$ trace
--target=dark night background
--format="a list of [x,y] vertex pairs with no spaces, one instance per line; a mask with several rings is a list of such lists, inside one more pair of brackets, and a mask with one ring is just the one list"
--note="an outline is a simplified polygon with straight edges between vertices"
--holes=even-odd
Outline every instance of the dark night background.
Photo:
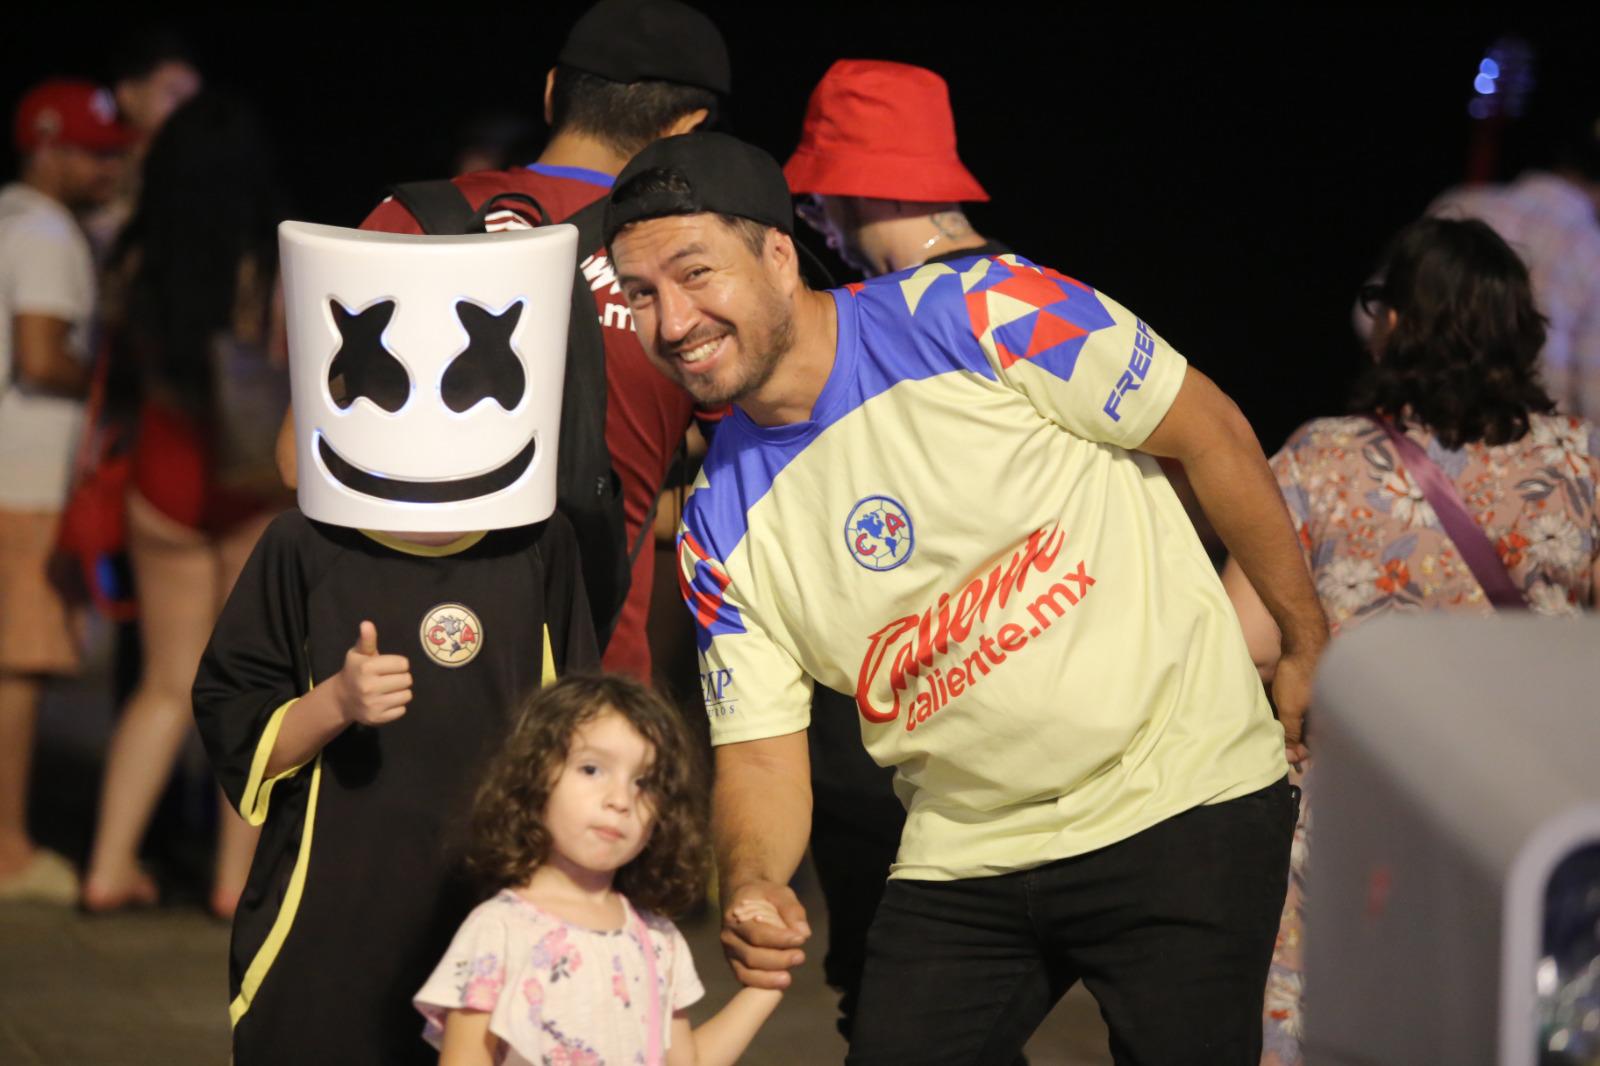
[[[1528,118],[1507,128],[1495,171],[1503,179],[1537,157],[1543,133],[1565,119],[1600,113],[1600,66],[1593,59],[1597,22],[1538,20],[1503,5],[1499,13],[1427,15],[1392,12],[1139,17],[1068,5],[704,5],[730,41],[736,92],[723,125],[784,159],[795,144],[808,92],[834,58],[892,58],[932,67],[950,81],[962,157],[994,198],[969,212],[980,230],[1107,292],[1140,314],[1240,401],[1269,451],[1306,417],[1339,410],[1359,356],[1349,325],[1352,297],[1390,234],[1465,173],[1474,127],[1466,112],[1479,59],[1496,38],[1516,33],[1534,45],[1537,67]],[[492,15],[438,9],[431,15],[264,14],[11,16],[0,49],[0,94],[8,111],[27,84],[54,73],[97,74],[122,34],[158,22],[186,38],[208,82],[254,101],[267,118],[299,218],[354,226],[389,182],[446,175],[461,126],[485,112],[512,109],[538,120],[544,74],[581,4],[551,2]]]

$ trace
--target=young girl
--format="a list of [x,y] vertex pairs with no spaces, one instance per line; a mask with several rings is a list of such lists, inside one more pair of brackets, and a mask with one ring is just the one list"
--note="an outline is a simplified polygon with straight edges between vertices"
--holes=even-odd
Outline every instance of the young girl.
[[[706,878],[705,803],[697,753],[677,713],[648,688],[616,675],[565,678],[529,700],[488,771],[474,806],[469,861],[499,892],[471,913],[414,1003],[427,1019],[424,1038],[440,1048],[440,1066],[535,1063],[706,1066],[735,1062],[781,999],[781,992],[744,988],[714,1017],[693,1031],[682,1011],[704,994],[685,940],[666,916],[690,907]],[[750,913],[746,920],[776,920],[776,915]]]

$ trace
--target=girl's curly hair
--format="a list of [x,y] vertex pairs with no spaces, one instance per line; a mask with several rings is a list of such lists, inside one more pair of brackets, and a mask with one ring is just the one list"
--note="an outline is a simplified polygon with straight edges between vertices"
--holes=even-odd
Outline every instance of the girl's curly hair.
[[1538,377],[1538,358],[1545,339],[1544,321],[1536,309],[1527,268],[1505,242],[1482,221],[1423,218],[1402,229],[1384,254],[1383,281],[1373,295],[1396,314],[1395,326],[1353,390],[1352,409],[1359,414],[1385,413],[1403,427],[1408,415],[1433,431],[1445,447],[1454,448],[1479,440],[1491,445],[1515,442],[1528,431],[1530,412],[1548,413],[1554,406]]
[[652,746],[654,757],[643,787],[655,819],[644,851],[615,873],[615,887],[637,905],[667,916],[681,915],[700,901],[709,873],[706,792],[701,755],[679,713],[653,690],[631,679],[608,673],[570,676],[534,694],[524,703],[504,744],[491,761],[473,804],[467,860],[470,868],[494,889],[525,883],[548,856],[551,838],[542,820],[549,796],[564,766],[577,728],[605,713],[618,713]]

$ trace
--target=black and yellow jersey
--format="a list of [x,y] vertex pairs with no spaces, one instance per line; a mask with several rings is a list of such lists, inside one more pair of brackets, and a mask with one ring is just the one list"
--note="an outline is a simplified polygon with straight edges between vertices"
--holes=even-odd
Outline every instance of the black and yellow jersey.
[[[234,923],[230,961],[230,1003],[237,1065],[325,1062],[388,1064],[434,1061],[411,1001],[477,898],[459,859],[467,810],[484,761],[499,744],[517,701],[559,673],[595,665],[598,656],[571,527],[558,515],[539,525],[469,534],[441,547],[423,547],[376,534],[317,523],[294,510],[275,519],[262,538],[224,607],[195,679],[194,702],[199,728],[221,785],[234,806],[263,831]],[[265,767],[287,708],[313,685],[338,673],[364,619],[376,625],[379,651],[409,658],[414,696],[403,717],[379,727],[350,726],[307,763],[268,779]]]

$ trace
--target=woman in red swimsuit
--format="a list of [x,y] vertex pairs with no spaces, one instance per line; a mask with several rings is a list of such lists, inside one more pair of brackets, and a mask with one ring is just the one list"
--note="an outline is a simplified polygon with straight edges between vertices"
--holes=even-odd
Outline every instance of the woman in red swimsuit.
[[[278,302],[276,224],[284,216],[262,133],[250,113],[226,98],[204,93],[176,112],[153,142],[145,163],[141,200],[114,253],[108,285],[116,357],[138,385],[139,425],[128,511],[130,549],[139,601],[144,669],[110,744],[92,854],[83,886],[83,906],[93,912],[156,902],[156,883],[137,863],[139,843],[193,721],[189,689],[217,612],[264,526],[286,502],[270,457],[277,417],[287,402],[286,360]],[[211,910],[230,917],[247,872],[256,834],[223,802]]]

